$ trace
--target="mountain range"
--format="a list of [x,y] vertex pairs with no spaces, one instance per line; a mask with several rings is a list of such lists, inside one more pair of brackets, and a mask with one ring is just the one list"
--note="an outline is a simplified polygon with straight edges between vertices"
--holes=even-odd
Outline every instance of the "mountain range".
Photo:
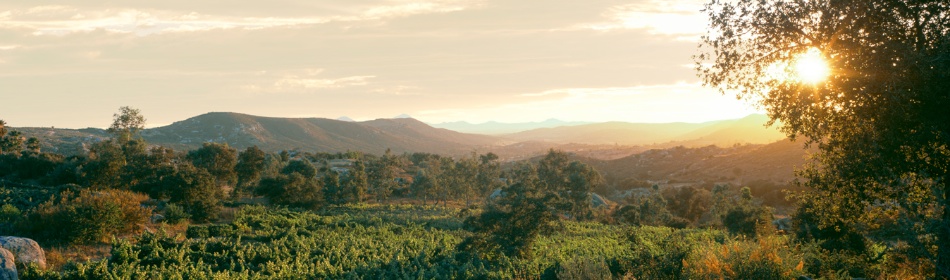
[[716,121],[700,123],[643,123],[609,122],[535,129],[501,136],[516,141],[543,141],[559,143],[578,143],[596,145],[610,144],[623,145],[655,145],[670,144],[692,146],[716,145],[725,146],[741,143],[761,144],[774,142],[785,138],[785,135],[773,127],[764,127],[768,119],[765,115],[754,114],[740,119]]
[[[368,121],[337,120],[321,118],[277,118],[225,112],[211,112],[160,127],[145,129],[141,135],[148,143],[186,150],[197,148],[206,142],[223,142],[239,149],[255,145],[269,151],[297,149],[312,152],[342,152],[350,150],[379,154],[390,148],[393,152],[424,152],[451,155],[462,155],[473,151],[484,152],[493,151],[505,158],[521,158],[556,148],[568,151],[622,150],[622,154],[614,154],[609,157],[616,158],[649,148],[671,147],[676,145],[701,146],[716,144],[725,146],[737,143],[766,144],[785,137],[779,133],[762,125],[768,120],[763,115],[752,115],[743,119],[692,124],[688,123],[651,124],[614,122],[604,123],[573,123],[554,120],[540,123],[502,124],[508,128],[544,125],[559,125],[554,127],[532,129],[509,134],[493,135],[466,133],[434,127],[407,116],[391,119],[379,119]],[[43,148],[65,154],[82,154],[90,144],[106,139],[111,136],[101,129],[10,128],[21,131],[26,137],[38,137],[43,144]],[[622,149],[620,145],[644,147]]]
[[565,126],[572,126],[590,124],[590,122],[570,122],[553,119],[549,119],[541,122],[509,123],[505,123],[492,121],[483,123],[475,124],[463,121],[429,124],[434,127],[442,128],[465,133],[469,133],[493,135],[508,134],[530,130],[544,128],[549,128]]

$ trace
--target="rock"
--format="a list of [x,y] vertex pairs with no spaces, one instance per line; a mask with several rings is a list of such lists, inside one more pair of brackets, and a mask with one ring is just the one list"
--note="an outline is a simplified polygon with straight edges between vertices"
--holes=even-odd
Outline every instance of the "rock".
[[25,265],[29,263],[33,263],[39,266],[40,268],[45,269],[47,265],[46,260],[45,253],[38,243],[31,239],[11,236],[0,236],[0,247],[9,251],[14,255],[17,263],[21,263]]
[[13,254],[9,251],[0,247],[0,280],[16,280],[18,276],[15,264],[15,258]]

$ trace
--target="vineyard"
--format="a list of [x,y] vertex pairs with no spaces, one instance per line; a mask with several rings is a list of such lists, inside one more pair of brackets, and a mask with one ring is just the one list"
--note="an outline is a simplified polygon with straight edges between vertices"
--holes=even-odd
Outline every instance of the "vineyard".
[[801,272],[803,259],[800,251],[789,249],[784,238],[776,237],[755,242],[736,240],[717,230],[693,229],[678,230],[662,227],[641,227],[610,225],[587,222],[563,222],[558,232],[542,236],[534,245],[532,258],[501,258],[491,261],[462,258],[454,247],[470,233],[461,227],[466,211],[453,208],[407,205],[348,205],[315,212],[267,208],[259,206],[243,206],[230,223],[190,226],[186,232],[173,235],[159,231],[113,242],[111,257],[97,261],[67,264],[61,272],[29,268],[20,275],[22,279],[386,279],[519,279],[630,276],[649,279],[671,279],[696,276],[703,279],[707,275],[792,277]]

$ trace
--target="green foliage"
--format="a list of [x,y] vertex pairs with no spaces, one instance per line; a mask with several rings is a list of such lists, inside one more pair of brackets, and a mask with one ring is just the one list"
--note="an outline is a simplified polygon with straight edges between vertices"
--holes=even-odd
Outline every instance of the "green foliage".
[[323,178],[323,194],[325,202],[329,204],[337,205],[342,204],[346,202],[344,189],[341,180],[340,175],[335,171],[330,170],[326,173]]
[[262,195],[270,200],[273,204],[295,207],[300,207],[310,209],[314,209],[322,205],[322,196],[321,187],[318,181],[311,177],[306,177],[298,173],[294,172],[289,175],[279,175],[276,177],[262,179],[255,193]]
[[[556,272],[560,264],[583,259],[603,260],[620,258],[629,250],[622,238],[624,230],[596,224],[574,224],[558,235],[540,238],[533,251],[538,256],[530,261],[502,257],[495,263],[457,257],[453,248],[468,232],[459,229],[458,210],[431,206],[364,206],[330,208],[321,214],[247,206],[238,212],[233,223],[190,227],[187,231],[189,239],[177,240],[173,237],[147,233],[138,237],[135,243],[125,240],[116,240],[113,244],[111,257],[103,260],[65,265],[63,272],[32,270],[24,271],[20,279],[101,279],[106,278],[129,279],[149,278],[244,279],[341,279],[358,278],[381,279],[462,279],[479,278],[496,279],[537,278],[547,271]],[[438,222],[445,220],[455,221],[450,223]]]
[[316,176],[317,172],[316,168],[307,160],[290,160],[287,164],[281,171],[282,174],[288,174],[297,173],[307,178],[313,178]]
[[345,200],[349,202],[362,203],[367,191],[368,179],[365,166],[363,162],[358,159],[354,164],[353,168],[342,177],[342,182]]
[[219,187],[214,184],[214,179],[206,170],[196,168],[188,163],[183,163],[178,166],[176,172],[170,176],[163,177],[163,181],[167,191],[169,202],[178,204],[185,208],[192,219],[197,222],[206,222],[215,219],[220,209],[219,203],[224,195]]
[[379,159],[368,164],[367,169],[370,191],[375,197],[377,201],[382,201],[387,199],[391,196],[393,191],[398,185],[396,179],[399,163],[397,157],[393,155],[389,149],[387,149],[384,155]]
[[170,203],[165,206],[164,211],[164,221],[170,224],[177,224],[185,221],[191,218],[191,215],[187,212],[185,208],[177,204]]
[[237,157],[236,150],[232,148],[226,143],[204,143],[201,148],[189,152],[187,158],[193,163],[195,167],[206,170],[209,174],[213,176],[216,186],[225,186],[223,185],[233,186],[237,180],[237,176],[235,171],[235,167],[237,163]]
[[123,144],[138,136],[139,132],[143,131],[146,120],[139,110],[127,106],[119,107],[120,112],[113,115],[113,122],[107,131],[115,135],[115,139],[121,144]]
[[773,236],[766,238],[762,238],[757,241],[731,241],[721,245],[705,246],[698,250],[687,260],[683,262],[688,271],[687,278],[696,279],[789,279],[802,275],[804,264],[800,256],[791,250],[785,249],[787,245],[787,239]]
[[115,188],[120,182],[114,179],[121,177],[124,168],[127,164],[125,155],[120,145],[116,142],[112,140],[107,140],[92,145],[89,150],[88,159],[87,163],[82,166],[80,171],[84,184],[93,188]]
[[458,250],[468,252],[477,257],[483,259],[493,260],[498,258],[497,253],[507,257],[530,258],[532,247],[540,233],[553,230],[552,223],[558,220],[557,212],[552,205],[556,198],[554,194],[540,192],[535,185],[523,183],[517,183],[504,189],[504,194],[494,206],[490,207],[480,215],[471,217],[466,220],[466,228],[474,233],[458,246]]
[[256,183],[260,178],[266,166],[266,154],[256,146],[252,146],[239,153],[237,162],[234,167],[237,178],[237,188],[235,189],[236,193],[248,192],[250,187]]
[[15,221],[21,217],[22,213],[20,209],[10,204],[3,204],[0,208],[0,223],[7,223]]
[[83,190],[77,194],[67,191],[62,194],[60,199],[55,201],[49,201],[28,212],[26,216],[17,226],[20,233],[38,240],[55,244],[89,244],[101,242],[114,235],[123,235],[138,232],[142,224],[146,223],[152,210],[141,207],[140,203],[148,198],[143,195],[123,190],[95,191]]
[[674,221],[674,217],[667,208],[667,201],[656,188],[645,194],[638,194],[628,197],[627,201],[628,205],[623,206],[619,210],[615,212],[615,219],[620,222],[634,225],[657,226],[665,226]]
[[712,194],[708,190],[691,186],[673,187],[663,189],[661,193],[667,202],[666,206],[672,215],[683,218],[693,224],[697,224],[702,216],[708,212],[712,206]]
[[[723,93],[738,93],[738,97],[758,100],[769,116],[789,137],[800,137],[819,148],[814,161],[801,170],[802,185],[810,190],[795,196],[800,201],[807,201],[822,210],[811,213],[820,227],[831,228],[842,222],[846,229],[878,241],[907,242],[913,247],[934,249],[908,252],[911,259],[929,260],[937,270],[934,277],[946,279],[950,277],[950,170],[950,115],[945,110],[950,107],[950,38],[949,2],[944,0],[902,1],[741,1],[709,1],[704,10],[710,18],[709,34],[701,40],[702,53],[696,57],[697,68],[705,84],[716,87]],[[810,84],[793,79],[775,79],[772,67],[792,75],[794,62],[801,53],[818,51],[829,64],[831,75],[826,81]]]

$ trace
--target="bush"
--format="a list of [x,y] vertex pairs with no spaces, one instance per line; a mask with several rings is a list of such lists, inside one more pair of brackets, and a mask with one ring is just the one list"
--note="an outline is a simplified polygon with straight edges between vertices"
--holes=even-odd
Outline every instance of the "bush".
[[791,279],[803,274],[804,261],[797,254],[796,250],[789,248],[787,238],[775,236],[770,236],[754,241],[735,241],[717,246],[707,246],[699,248],[683,265],[690,275],[685,278],[694,279]]
[[178,205],[173,203],[169,203],[164,209],[164,213],[165,221],[170,224],[177,224],[191,218],[191,215],[182,207]]
[[140,203],[148,199],[145,195],[133,192],[117,190],[101,191],[93,191],[83,190],[78,195],[68,190],[62,193],[59,200],[52,200],[42,204],[28,214],[17,226],[21,233],[38,240],[56,244],[60,243],[71,244],[91,244],[101,242],[114,235],[121,235],[135,233],[141,230],[141,225],[145,224],[150,216],[151,209],[142,207]]
[[192,225],[187,228],[186,233],[186,237],[189,238],[206,238],[210,237],[210,232],[208,227],[203,225]]
[[14,221],[20,217],[22,213],[18,208],[12,205],[8,204],[4,204],[0,209],[0,223],[9,222]]

